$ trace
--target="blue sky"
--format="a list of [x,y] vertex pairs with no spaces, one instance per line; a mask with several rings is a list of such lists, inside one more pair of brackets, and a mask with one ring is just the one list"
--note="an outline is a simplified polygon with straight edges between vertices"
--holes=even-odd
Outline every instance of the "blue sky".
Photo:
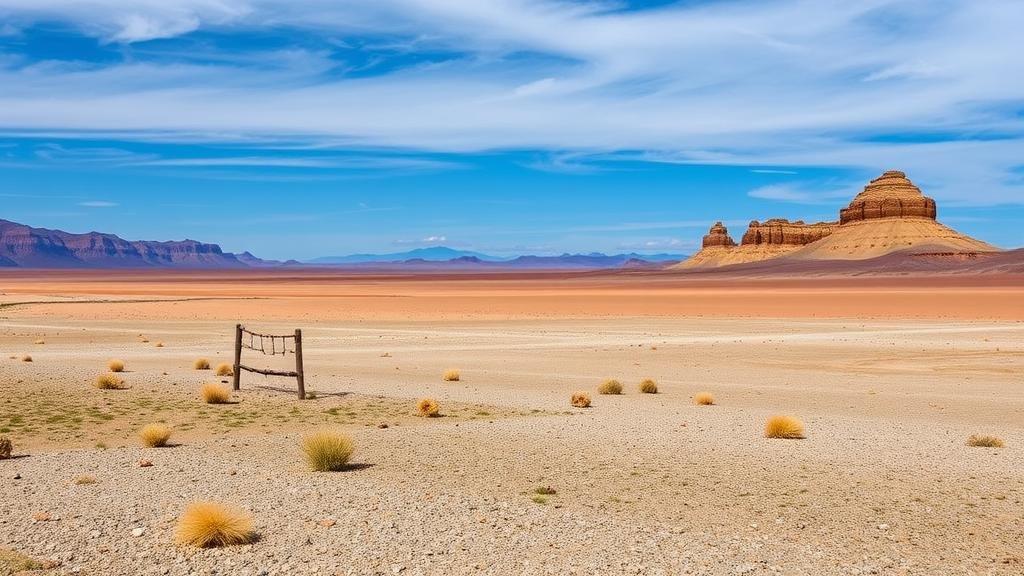
[[272,258],[301,258],[442,244],[503,255],[587,251],[692,252],[712,221],[725,220],[737,238],[751,218],[830,219],[872,177],[889,168],[902,169],[939,203],[941,221],[1000,246],[1024,246],[1024,4],[1007,0],[765,0],[628,2],[529,0],[291,0],[0,0],[0,218],[73,231],[102,230],[134,239],[198,239]]

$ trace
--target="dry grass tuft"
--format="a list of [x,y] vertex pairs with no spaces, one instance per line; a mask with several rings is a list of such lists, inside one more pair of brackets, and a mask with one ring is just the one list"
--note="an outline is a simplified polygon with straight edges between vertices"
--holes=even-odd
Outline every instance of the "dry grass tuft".
[[111,372],[115,373],[119,373],[124,371],[126,366],[125,362],[121,360],[117,359],[113,359],[108,362],[108,368]]
[[31,355],[25,355],[22,357],[22,361],[25,362],[33,362],[33,359]]
[[192,366],[194,370],[210,370],[210,362],[204,358],[200,358],[193,362]]
[[1004,448],[1005,444],[1003,440],[997,436],[987,435],[976,435],[971,436],[968,440],[967,445],[973,447],[998,448]]
[[226,404],[230,398],[231,392],[228,388],[214,383],[208,383],[203,386],[201,390],[201,395],[204,402],[208,404]]
[[140,432],[140,437],[144,446],[153,448],[166,446],[171,436],[171,429],[167,425],[159,423],[154,423],[145,426]]
[[201,501],[190,504],[179,519],[175,537],[176,543],[203,548],[207,548],[246,544],[254,539],[251,516],[247,513],[229,508],[219,503]]
[[585,392],[574,392],[571,398],[571,406],[579,408],[589,408],[591,405],[591,398],[589,394]]
[[39,339],[33,342],[36,345],[45,345],[45,340],[41,339]]
[[805,438],[804,426],[800,420],[791,416],[777,415],[770,418],[766,425],[764,434],[766,438],[787,439],[801,439]]
[[319,431],[303,439],[302,448],[309,466],[315,472],[334,472],[343,470],[354,452],[355,447],[353,441],[346,435],[339,432],[327,431]]
[[233,366],[227,363],[223,363],[218,365],[215,371],[215,376],[233,376],[234,374]]
[[710,406],[715,404],[715,400],[712,394],[706,392],[702,392],[694,395],[693,400],[696,405],[703,406]]
[[163,348],[164,346],[163,342],[157,342],[155,345],[155,347],[159,348]]
[[619,395],[623,393],[623,386],[618,380],[612,379],[607,379],[598,388],[599,394],[606,395]]
[[648,378],[643,380],[639,385],[639,389],[642,393],[649,394],[658,394],[658,386],[656,382],[652,379]]
[[13,450],[13,443],[8,437],[4,436],[0,436],[0,460],[7,459],[11,457]]
[[443,377],[444,381],[451,382],[455,382],[460,381],[461,377],[460,371],[456,369],[449,369],[444,372]]
[[440,408],[438,402],[432,398],[422,398],[417,405],[417,410],[420,415],[426,417],[438,417],[440,414]]
[[73,483],[76,485],[88,485],[97,484],[98,480],[92,476],[88,475],[80,475],[74,479]]
[[127,388],[126,384],[124,379],[112,373],[109,373],[98,376],[94,382],[94,386],[99,389],[108,390],[122,390]]

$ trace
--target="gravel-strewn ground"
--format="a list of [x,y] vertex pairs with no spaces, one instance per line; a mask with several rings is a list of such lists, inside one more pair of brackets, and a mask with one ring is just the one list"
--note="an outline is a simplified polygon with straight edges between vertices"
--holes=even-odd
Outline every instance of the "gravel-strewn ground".
[[[298,453],[299,429],[266,433],[245,428],[212,437],[191,438],[174,448],[42,449],[0,464],[0,547],[59,561],[59,571],[98,574],[918,574],[1021,574],[1024,570],[1024,355],[1021,324],[900,322],[669,320],[612,319],[571,321],[327,324],[308,327],[312,387],[326,392],[342,390],[412,399],[430,393],[445,402],[497,405],[510,412],[540,410],[545,414],[415,422],[389,428],[349,427],[359,446],[352,470],[330,475],[306,472]],[[113,353],[128,360],[138,378],[162,371],[185,381],[188,360],[222,342],[230,327],[202,322],[166,324],[6,319],[3,351],[28,348],[38,357],[32,365],[4,359],[2,377],[69,387],[88,385],[92,366]],[[198,498],[226,501],[251,511],[261,540],[248,546],[212,551],[182,549],[172,543],[174,521],[187,503]],[[779,411],[800,416],[808,426],[806,441],[772,441],[760,437],[766,417]],[[625,397],[596,396],[590,410],[569,410],[568,395],[613,375],[628,384]],[[967,448],[966,437],[977,432],[999,434],[1008,444],[1002,450]],[[168,341],[164,351],[134,348],[138,332]],[[659,380],[661,395],[639,395],[634,386],[645,375]],[[691,394],[706,389],[716,394],[718,407],[693,407]],[[463,382],[441,383],[441,369],[461,367]],[[558,491],[544,503],[535,502],[533,490],[542,484]],[[31,349],[24,340],[48,333],[47,345]],[[96,484],[74,484],[79,475],[94,476]]]

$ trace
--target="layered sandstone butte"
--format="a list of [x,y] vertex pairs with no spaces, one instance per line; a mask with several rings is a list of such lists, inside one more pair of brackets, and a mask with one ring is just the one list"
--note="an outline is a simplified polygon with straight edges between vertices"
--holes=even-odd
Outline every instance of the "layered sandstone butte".
[[704,236],[702,245],[704,248],[713,247],[732,247],[737,244],[728,233],[728,231],[721,221],[714,224],[711,228],[708,235]]
[[253,264],[240,261],[234,254],[224,253],[218,245],[189,240],[164,242],[142,241],[128,241],[114,235],[94,232],[78,234],[32,227],[0,219],[0,266],[38,268],[143,268],[148,267],[177,268],[243,268]]
[[721,222],[717,222],[704,238],[701,251],[677,266],[684,268],[705,267],[714,267],[758,261],[785,255],[801,248],[830,234],[836,223],[819,223],[808,225],[801,221],[791,222],[785,219],[771,219],[762,223],[756,220],[749,223],[748,228],[742,237],[741,244],[737,246]]
[[888,171],[867,184],[846,208],[840,209],[840,221],[809,224],[799,221],[791,222],[785,219],[772,219],[765,222],[752,221],[738,246],[725,242],[721,237],[729,235],[719,221],[704,239],[703,249],[689,259],[675,266],[679,268],[709,268],[757,261],[780,257],[803,260],[848,260],[872,258],[901,250],[963,254],[998,251],[994,246],[961,234],[937,222],[936,201],[927,197],[901,171]]
[[923,218],[936,220],[936,201],[923,195],[920,189],[911,182],[902,171],[887,171],[881,176],[873,180],[858,194],[847,208],[840,210],[840,225],[856,221],[887,218]]

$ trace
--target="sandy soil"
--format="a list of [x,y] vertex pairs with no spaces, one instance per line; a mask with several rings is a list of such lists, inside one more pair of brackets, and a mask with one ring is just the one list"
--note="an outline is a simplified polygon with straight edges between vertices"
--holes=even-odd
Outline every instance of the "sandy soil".
[[[1019,574],[1024,572],[1024,340],[1022,288],[1015,283],[867,282],[721,286],[648,278],[633,286],[620,277],[417,279],[301,277],[267,283],[214,276],[74,275],[5,277],[0,302],[114,300],[118,302],[24,304],[0,309],[0,426],[26,456],[0,462],[0,548],[60,563],[52,572],[135,574]],[[235,320],[272,332],[304,327],[309,386],[319,397],[305,403],[248,375],[234,405],[209,407],[194,400],[198,384],[214,378],[189,369],[193,358],[228,359]],[[174,521],[187,503],[199,497],[227,501],[252,512],[261,539],[254,545],[198,552],[172,544]],[[345,427],[358,442],[356,466],[340,474],[306,472],[297,448],[301,433],[325,425]],[[138,424],[161,418],[176,426],[176,447],[144,450],[133,442]],[[763,422],[777,412],[796,415],[808,426],[805,441],[763,439]],[[111,356],[128,361],[130,390],[99,392],[89,384]],[[436,396],[451,417],[427,420],[410,415],[416,397]],[[1004,449],[970,448],[965,440],[974,433],[997,434],[1007,442]],[[596,385],[612,376],[628,385],[623,397],[596,396]],[[567,398],[576,389],[595,394],[591,409],[570,409]],[[641,395],[635,386],[645,376],[658,380],[661,394]],[[718,405],[698,408],[690,399],[699,390],[714,393]],[[463,381],[443,383],[441,372],[460,367]],[[537,486],[552,486],[558,494],[539,498]],[[131,302],[186,297],[218,300]],[[93,476],[95,484],[75,484],[81,475]],[[763,302],[781,294],[784,305]],[[286,379],[265,382],[285,389]]]

